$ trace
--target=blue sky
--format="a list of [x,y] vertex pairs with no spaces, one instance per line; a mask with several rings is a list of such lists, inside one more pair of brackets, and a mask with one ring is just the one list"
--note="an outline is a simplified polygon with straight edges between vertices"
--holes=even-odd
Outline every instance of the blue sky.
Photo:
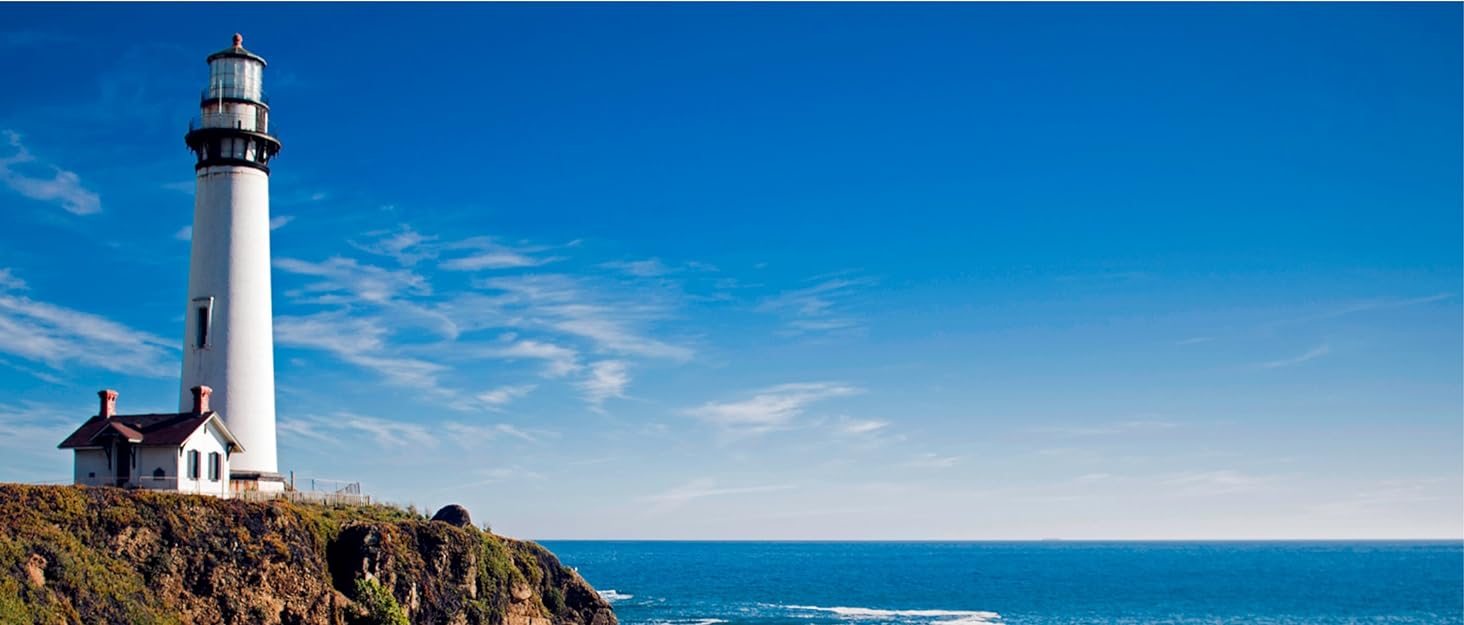
[[271,179],[281,466],[307,478],[358,480],[381,498],[429,508],[460,501],[502,533],[541,538],[1036,538],[1447,537],[1464,527],[1464,386],[1461,382],[1461,10],[1459,4],[261,5],[5,6],[0,13],[0,429],[0,480],[67,480],[71,459],[53,446],[94,409],[96,389],[118,388],[124,413],[175,408],[192,206],[192,159],[181,141],[207,75],[203,59],[237,32],[270,63],[265,79],[284,146]]

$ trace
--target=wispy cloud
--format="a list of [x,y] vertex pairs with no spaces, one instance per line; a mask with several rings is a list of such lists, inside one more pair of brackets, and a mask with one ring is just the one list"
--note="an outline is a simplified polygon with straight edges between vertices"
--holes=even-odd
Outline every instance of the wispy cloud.
[[322,262],[312,262],[288,258],[277,259],[274,263],[275,267],[286,272],[321,278],[321,280],[304,287],[303,292],[321,294],[317,301],[321,303],[334,303],[358,300],[375,303],[381,303],[404,294],[420,295],[429,294],[431,289],[427,280],[420,275],[407,270],[389,270],[378,266],[361,264],[354,259],[336,256]]
[[281,215],[274,217],[270,220],[269,225],[270,230],[277,230],[288,224],[296,218],[294,216],[284,215]]
[[561,332],[592,341],[600,350],[624,355],[683,361],[690,359],[693,353],[691,349],[648,336],[642,329],[645,324],[668,315],[668,304],[646,297],[635,299],[588,288],[581,279],[562,274],[541,274],[490,278],[476,283],[478,287],[495,295],[489,302],[518,324]]
[[1329,348],[1327,344],[1322,344],[1294,357],[1287,358],[1260,363],[1260,367],[1269,369],[1287,367],[1298,365],[1315,359],[1323,356],[1329,353]]
[[357,430],[370,436],[382,447],[390,448],[394,447],[411,448],[437,445],[438,439],[425,425],[358,415],[350,413],[338,413],[329,420],[343,427]]
[[557,433],[544,430],[528,430],[506,423],[499,423],[488,425],[473,425],[457,422],[453,422],[442,425],[444,430],[451,435],[452,439],[464,445],[469,445],[478,442],[496,439],[502,436],[507,436],[529,442],[537,442],[542,437],[555,437]]
[[1403,308],[1427,304],[1445,300],[1455,297],[1453,293],[1437,293],[1425,296],[1405,297],[1381,297],[1355,301],[1340,305],[1332,309],[1310,315],[1274,322],[1272,326],[1278,326],[1317,321],[1373,311]]
[[660,259],[655,257],[647,259],[611,261],[600,263],[600,267],[616,271],[639,278],[658,278],[674,274],[686,272],[712,272],[717,271],[717,267],[701,262],[690,262],[675,264],[668,264]]
[[438,448],[446,444],[459,447],[471,447],[486,441],[508,437],[530,442],[538,440],[535,434],[506,423],[474,424],[457,421],[431,422],[412,421],[364,415],[347,411],[339,411],[324,415],[313,415],[302,417],[281,417],[277,426],[280,431],[289,433],[293,441],[309,441],[332,445],[350,445],[359,440],[370,441],[376,448],[388,451],[397,451]]
[[28,288],[24,280],[14,275],[12,268],[0,268],[0,291],[11,290],[23,290]]
[[352,246],[372,254],[390,257],[402,265],[410,267],[425,259],[434,258],[437,253],[435,246],[431,245],[437,238],[424,235],[407,225],[403,225],[394,231],[378,231],[367,234],[373,239],[363,243],[351,242]]
[[173,234],[173,238],[176,240],[186,242],[191,242],[192,238],[193,230],[192,226],[185,226]]
[[1355,485],[1355,490],[1338,499],[1321,503],[1311,507],[1311,511],[1330,516],[1351,517],[1370,510],[1385,509],[1397,510],[1401,507],[1439,501],[1458,496],[1459,489],[1458,476],[1451,479],[1430,478],[1419,480],[1372,480]]
[[[59,370],[71,363],[131,375],[162,378],[177,375],[177,366],[173,351],[174,341],[131,328],[100,316],[39,301],[0,290],[0,351]],[[8,270],[3,274],[12,284],[8,289],[15,289],[14,282],[18,280]]]
[[469,272],[493,269],[510,269],[534,267],[560,260],[559,257],[536,255],[550,248],[543,246],[516,246],[505,244],[492,237],[479,236],[447,241],[435,236],[424,235],[404,223],[394,231],[378,231],[367,234],[373,239],[366,242],[352,242],[354,247],[370,253],[391,257],[407,268],[426,260],[438,260],[438,268],[449,271]]
[[1234,470],[1218,470],[1180,473],[1161,480],[1162,485],[1175,488],[1180,494],[1202,496],[1237,493],[1255,490],[1275,481],[1276,478],[1250,475]]
[[845,434],[858,435],[869,434],[881,431],[890,425],[887,421],[849,419],[846,417],[839,422],[838,429]]
[[465,250],[466,254],[447,259],[439,263],[440,268],[450,271],[476,271],[488,269],[506,269],[534,267],[561,260],[557,257],[547,256],[534,256],[535,252],[544,251],[543,247],[516,248],[501,244],[488,237],[475,237],[444,246],[443,251],[449,254]]
[[524,359],[543,361],[544,365],[541,373],[544,377],[557,378],[572,374],[580,370],[579,355],[576,350],[548,342],[529,339],[517,339],[516,335],[508,334],[500,344],[477,347],[472,350],[478,356],[511,360]]
[[925,453],[916,457],[905,463],[906,466],[917,468],[932,469],[944,469],[953,467],[960,463],[963,458],[959,456],[942,455],[934,453]]
[[861,389],[845,384],[828,382],[784,384],[759,390],[746,399],[731,401],[709,402],[685,412],[691,416],[729,432],[743,434],[759,434],[788,428],[811,404],[833,398],[849,396],[860,393]]
[[448,492],[506,482],[516,481],[518,482],[544,479],[543,474],[515,465],[514,466],[500,467],[474,470],[467,481],[451,484],[429,492],[439,493]]
[[627,362],[616,360],[606,360],[593,363],[589,366],[589,375],[578,384],[587,401],[593,405],[598,406],[608,399],[613,398],[623,398],[625,389],[630,383]]
[[0,404],[0,431],[5,432],[6,479],[20,481],[50,481],[70,474],[71,456],[57,450],[56,445],[79,424],[94,406],[64,406],[48,405],[30,401],[22,401],[12,404]]
[[532,383],[523,385],[505,385],[480,393],[475,397],[489,407],[501,407],[515,400],[526,396],[537,388]]
[[1033,432],[1058,435],[1068,437],[1082,437],[1112,435],[1129,433],[1161,431],[1177,428],[1179,424],[1171,421],[1153,420],[1130,420],[1108,423],[1042,426],[1031,428]]
[[[692,349],[652,334],[657,325],[675,316],[681,293],[663,280],[653,284],[627,284],[597,272],[580,275],[563,273],[535,274],[520,271],[560,259],[543,255],[550,246],[504,244],[489,236],[447,241],[404,224],[392,230],[374,231],[349,244],[355,249],[396,261],[380,263],[337,255],[322,261],[282,258],[274,262],[282,274],[307,278],[304,284],[284,290],[291,303],[332,308],[316,314],[281,318],[276,325],[280,345],[324,350],[351,364],[374,369],[396,384],[421,383],[428,396],[444,397],[444,381],[464,363],[483,359],[539,361],[539,375],[546,379],[566,378],[590,406],[598,408],[611,398],[624,397],[637,359],[690,360]],[[423,268],[470,271],[502,268],[502,273],[470,280],[468,289],[436,290],[433,281],[443,277]],[[491,408],[513,397],[489,390],[477,406]],[[485,332],[497,332],[496,342],[478,339]],[[430,337],[411,330],[428,329]]]
[[777,314],[784,318],[787,332],[793,334],[822,333],[857,330],[861,325],[861,321],[844,310],[850,301],[863,289],[875,283],[874,279],[866,277],[836,277],[825,279],[813,286],[785,291],[764,299],[754,310]]
[[617,270],[638,277],[657,277],[669,274],[673,270],[657,258],[652,258],[634,261],[614,261],[602,263],[601,267]]
[[[102,211],[99,195],[83,186],[77,174],[40,160],[27,149],[18,133],[10,130],[0,131],[14,154],[0,159],[0,182],[14,191],[29,198],[56,204],[68,212],[78,215],[88,215]],[[31,174],[23,173],[19,169],[26,169],[35,173]]]
[[385,352],[387,331],[372,319],[348,317],[341,313],[329,312],[306,316],[279,316],[274,319],[274,334],[276,343],[283,346],[322,350],[332,354],[344,362],[374,371],[389,383],[441,396],[451,394],[439,384],[438,376],[448,368],[443,365],[416,358],[389,354]]
[[787,483],[729,487],[719,487],[715,480],[705,478],[692,481],[661,492],[636,498],[638,502],[660,504],[662,510],[700,499],[782,491],[795,489],[796,485]]

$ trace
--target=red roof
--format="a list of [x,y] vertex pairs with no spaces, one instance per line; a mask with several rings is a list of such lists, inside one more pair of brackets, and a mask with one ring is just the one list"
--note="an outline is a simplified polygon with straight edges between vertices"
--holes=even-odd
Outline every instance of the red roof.
[[[105,420],[98,416],[91,417],[61,443],[58,448],[75,448],[103,446],[109,438],[120,437],[131,442],[146,446],[177,446],[186,441],[197,429],[210,420],[218,416],[217,412],[210,411],[201,415],[192,412],[131,415],[115,415]],[[238,448],[237,439],[223,426],[224,437],[232,444]]]

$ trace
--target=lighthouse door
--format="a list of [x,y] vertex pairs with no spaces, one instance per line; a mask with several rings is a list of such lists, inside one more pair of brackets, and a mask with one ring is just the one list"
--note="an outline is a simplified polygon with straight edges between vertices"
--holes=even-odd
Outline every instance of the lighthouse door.
[[116,471],[116,486],[121,487],[125,487],[130,479],[130,472],[132,461],[130,444],[124,441],[117,441],[114,454]]

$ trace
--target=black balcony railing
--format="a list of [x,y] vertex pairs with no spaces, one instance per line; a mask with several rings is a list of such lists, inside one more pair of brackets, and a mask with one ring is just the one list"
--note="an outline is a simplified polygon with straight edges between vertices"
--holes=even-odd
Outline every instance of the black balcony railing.
[[216,113],[207,115],[202,118],[198,117],[191,118],[189,122],[189,132],[206,128],[237,129],[267,135],[279,141],[280,137],[276,124],[271,121],[261,119],[253,114],[240,114]]

